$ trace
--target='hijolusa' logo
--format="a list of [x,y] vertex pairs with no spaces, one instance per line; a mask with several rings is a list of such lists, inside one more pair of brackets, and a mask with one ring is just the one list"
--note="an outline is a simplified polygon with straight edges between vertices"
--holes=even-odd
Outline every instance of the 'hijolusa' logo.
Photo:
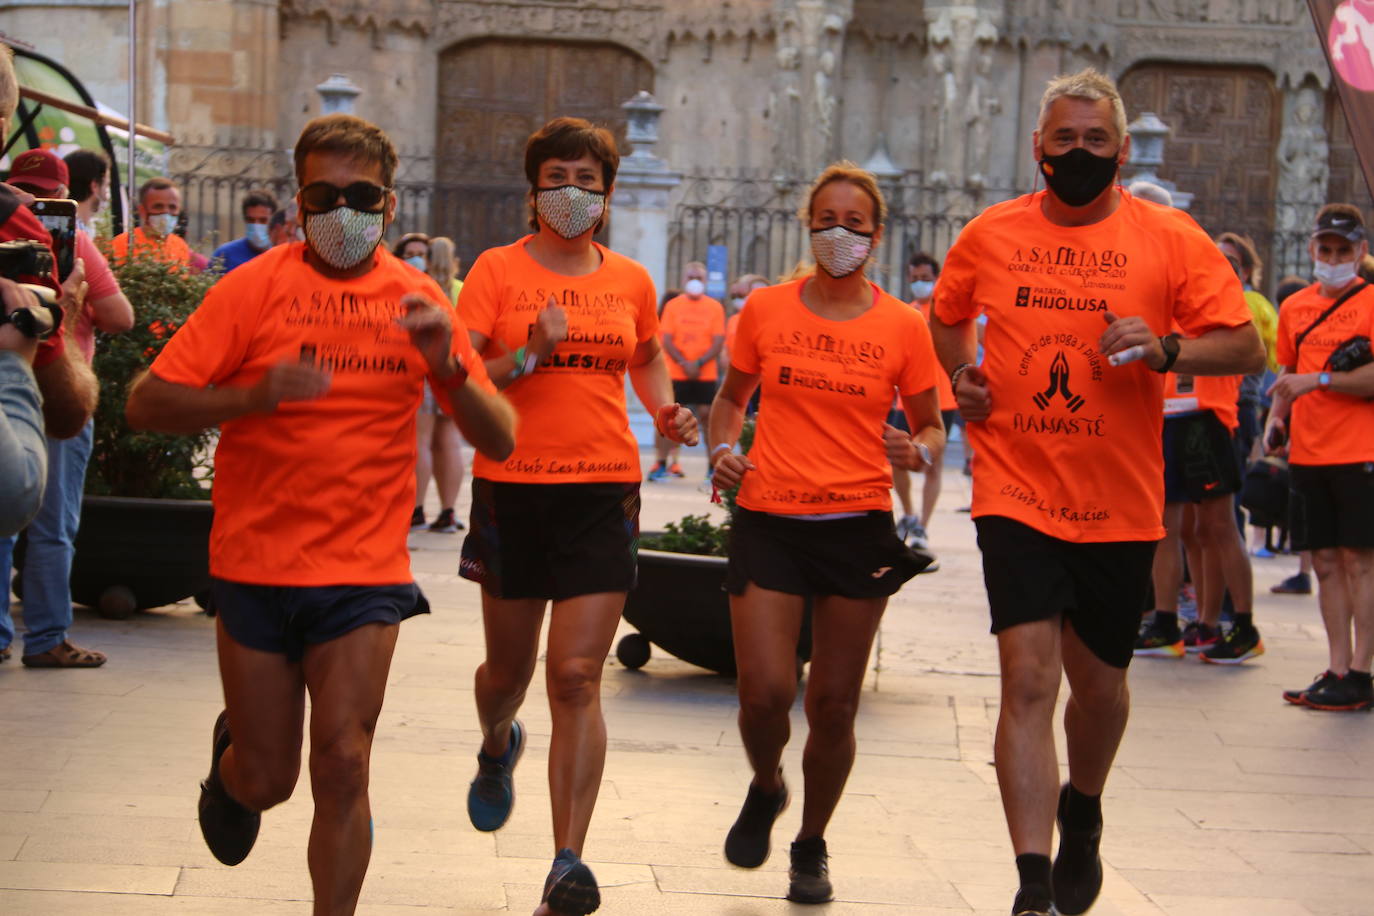
[[1082,396],[1072,393],[1069,387],[1070,368],[1064,350],[1060,349],[1056,354],[1049,367],[1049,382],[1045,391],[1036,393],[1031,400],[1043,411],[1047,409],[1056,396],[1062,396],[1070,412],[1076,412],[1084,405],[1085,400]]

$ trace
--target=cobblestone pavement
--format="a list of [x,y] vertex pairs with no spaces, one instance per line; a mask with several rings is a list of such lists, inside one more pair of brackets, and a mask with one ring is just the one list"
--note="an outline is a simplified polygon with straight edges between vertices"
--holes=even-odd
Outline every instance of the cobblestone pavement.
[[[658,652],[640,672],[608,659],[603,684],[611,750],[585,856],[602,882],[607,915],[790,913],[1006,914],[1016,881],[990,758],[999,688],[972,526],[956,509],[968,501],[967,481],[951,466],[931,533],[944,567],[910,583],[890,604],[859,714],[857,764],[828,835],[838,901],[820,909],[786,904],[786,843],[800,820],[800,804],[783,814],[768,865],[751,873],[726,866],[720,848],[749,779],[735,724],[733,683]],[[1315,597],[1272,597],[1267,588],[1296,567],[1295,557],[1256,561],[1257,616],[1269,653],[1240,668],[1149,658],[1133,665],[1133,718],[1105,799],[1105,887],[1095,915],[1366,916],[1374,910],[1374,716],[1317,713],[1282,703],[1280,689],[1305,684],[1326,665]],[[110,653],[109,665],[98,671],[27,671],[15,660],[0,666],[0,914],[309,914],[305,847],[311,809],[307,775],[292,800],[267,814],[255,852],[237,869],[219,866],[202,845],[195,820],[196,785],[206,770],[209,728],[221,704],[210,620],[188,602],[114,623],[79,608],[75,639]],[[480,834],[466,823],[464,799],[479,738],[470,687],[482,650],[478,592],[455,576],[458,536],[423,533],[412,536],[414,568],[435,612],[403,626],[373,759],[372,789],[377,841],[359,913],[371,914],[533,912],[552,853],[545,777],[549,722],[542,681],[537,675],[522,715],[531,732],[512,820],[497,834]],[[705,508],[700,452],[687,462],[689,478],[645,486],[644,528]],[[798,787],[805,724],[798,707],[786,763]]]

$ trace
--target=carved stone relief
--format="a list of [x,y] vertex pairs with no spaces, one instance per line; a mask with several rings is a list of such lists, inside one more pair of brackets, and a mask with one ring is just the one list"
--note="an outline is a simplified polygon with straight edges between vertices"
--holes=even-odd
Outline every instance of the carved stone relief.
[[991,143],[991,120],[1001,109],[992,75],[998,31],[990,13],[971,5],[938,8],[928,25],[929,61],[934,85],[926,122],[934,126],[926,159],[932,183],[943,186],[963,186],[976,175],[979,188],[986,184]]
[[1324,108],[1322,95],[1316,89],[1308,87],[1291,94],[1287,101],[1287,110],[1277,151],[1279,206],[1277,220],[1280,230],[1296,230],[1308,225],[1320,204],[1325,203],[1329,174],[1329,143],[1323,123]]

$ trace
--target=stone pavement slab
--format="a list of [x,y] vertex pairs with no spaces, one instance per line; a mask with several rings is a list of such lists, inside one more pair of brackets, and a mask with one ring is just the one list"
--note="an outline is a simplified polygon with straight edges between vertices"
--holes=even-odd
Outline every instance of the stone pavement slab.
[[[719,849],[750,779],[735,723],[734,683],[655,650],[644,669],[630,672],[608,658],[603,691],[610,750],[586,853],[603,886],[603,914],[747,916],[808,913],[1004,916],[1016,878],[991,761],[999,685],[972,525],[956,508],[968,502],[968,483],[951,465],[931,532],[942,570],[913,580],[891,603],[865,684],[855,768],[828,834],[837,902],[820,908],[786,903],[786,845],[801,819],[797,803],[780,818],[770,862],[755,872],[726,866]],[[1268,587],[1294,570],[1294,557],[1255,561],[1258,622],[1269,653],[1237,670],[1203,665],[1194,660],[1141,660],[1132,665],[1133,718],[1106,794],[1105,883],[1094,916],[1367,916],[1374,911],[1374,716],[1317,713],[1283,704],[1279,690],[1307,683],[1325,664],[1325,643],[1314,597],[1270,596]],[[36,671],[0,664],[0,914],[303,915],[311,912],[305,849],[311,814],[307,774],[291,800],[265,815],[260,843],[243,866],[225,869],[204,849],[195,820],[196,787],[207,767],[208,733],[221,700],[213,646],[213,622],[187,602],[114,623],[79,608],[76,639],[109,652],[110,664],[98,671]],[[552,854],[545,770],[550,726],[542,676],[535,676],[522,716],[531,732],[512,821],[498,834],[479,834],[466,823],[464,801],[478,740],[471,679],[484,650],[477,589],[454,575],[460,537],[421,532],[411,537],[415,573],[434,611],[403,626],[374,751],[371,785],[377,840],[360,915],[532,913]],[[699,451],[685,461],[689,476],[643,487],[646,531],[689,512],[719,515],[698,487],[704,467]],[[798,792],[805,721],[798,703],[785,765]]]

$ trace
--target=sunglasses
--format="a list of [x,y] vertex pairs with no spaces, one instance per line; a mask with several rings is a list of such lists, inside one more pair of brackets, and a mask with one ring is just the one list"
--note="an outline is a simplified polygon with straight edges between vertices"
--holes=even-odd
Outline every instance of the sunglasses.
[[374,212],[382,208],[390,189],[373,183],[360,181],[341,188],[330,183],[321,181],[312,183],[300,189],[300,201],[303,208],[308,211],[318,213],[326,212],[336,209],[340,206],[339,199],[343,199],[343,205],[356,210]]

